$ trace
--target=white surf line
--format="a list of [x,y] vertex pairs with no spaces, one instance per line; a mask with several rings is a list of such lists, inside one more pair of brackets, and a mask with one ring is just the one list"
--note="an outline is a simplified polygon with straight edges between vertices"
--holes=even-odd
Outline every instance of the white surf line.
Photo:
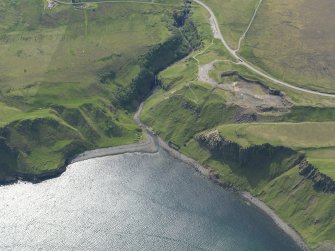
[[245,37],[251,27],[252,24],[257,14],[259,8],[263,0],[260,0],[257,6],[251,19],[247,28],[240,38],[239,40],[237,49],[234,51],[237,52],[240,50],[242,39],[243,41]]
[[267,73],[263,72],[263,70],[259,70],[254,66],[250,63],[245,60],[241,57],[228,45],[223,36],[219,27],[219,25],[216,17],[214,13],[211,8],[201,1],[199,0],[192,0],[207,10],[210,15],[209,19],[211,24],[214,37],[220,40],[224,46],[233,57],[238,60],[240,65],[244,65],[247,68],[260,76],[261,76],[275,83],[292,89],[298,91],[306,93],[324,97],[335,98],[335,94],[325,93],[311,90],[302,88],[288,83],[280,80],[273,77]]

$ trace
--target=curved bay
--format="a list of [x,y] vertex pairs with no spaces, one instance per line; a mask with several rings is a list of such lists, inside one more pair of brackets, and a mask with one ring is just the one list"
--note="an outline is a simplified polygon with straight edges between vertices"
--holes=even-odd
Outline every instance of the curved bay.
[[0,187],[1,212],[0,221],[0,250],[172,250],[215,250],[244,251],[299,250],[292,240],[276,227],[272,221],[258,209],[246,204],[236,195],[226,191],[200,175],[192,168],[162,152],[155,154],[126,154],[87,160],[70,165],[65,173],[60,177],[37,184],[23,183]]

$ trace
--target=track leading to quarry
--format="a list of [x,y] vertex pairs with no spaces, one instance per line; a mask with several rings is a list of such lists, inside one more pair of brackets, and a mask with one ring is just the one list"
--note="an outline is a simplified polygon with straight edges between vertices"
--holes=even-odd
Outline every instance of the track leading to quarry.
[[[257,74],[275,83],[292,89],[298,91],[319,96],[326,97],[335,98],[335,94],[320,92],[307,89],[300,87],[294,85],[278,79],[274,77],[260,69],[257,68],[237,54],[239,48],[235,50],[230,47],[224,38],[220,29],[218,21],[214,13],[210,7],[200,0],[192,0],[207,10],[211,17],[209,18],[213,33],[215,39],[219,39],[231,55],[237,60],[237,64],[242,65]],[[89,3],[94,3],[98,4],[105,3],[127,3],[142,4],[155,5],[172,6],[174,5],[163,3],[150,2],[144,1],[136,1],[132,0],[128,1],[112,0],[107,0],[103,1],[86,2]],[[240,39],[239,44],[249,29],[256,15],[258,9],[262,1],[260,1],[257,7],[249,25],[246,31]],[[55,0],[53,1],[59,4],[74,5],[81,4],[83,3],[78,3],[66,2],[59,0]]]
[[236,51],[230,47],[224,38],[220,29],[218,21],[214,13],[211,8],[200,0],[192,0],[207,10],[210,15],[209,19],[212,27],[213,33],[215,38],[219,39],[231,55],[237,60],[239,64],[244,66],[255,73],[275,83],[295,90],[298,91],[319,96],[335,98],[335,94],[326,93],[322,92],[315,91],[296,86],[286,82],[278,79],[270,75],[262,70],[257,69],[257,68],[247,61],[239,56]]

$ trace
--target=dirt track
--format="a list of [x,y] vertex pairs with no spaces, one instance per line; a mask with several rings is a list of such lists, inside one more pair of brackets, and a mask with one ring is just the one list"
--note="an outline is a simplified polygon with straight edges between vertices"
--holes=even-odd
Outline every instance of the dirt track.
[[220,83],[213,79],[209,76],[209,72],[214,69],[215,63],[220,62],[221,61],[216,60],[204,65],[199,65],[198,78],[199,80],[212,86],[226,91],[231,94],[227,96],[227,103],[235,104],[241,107],[245,108],[250,109],[255,112],[266,112],[270,111],[281,112],[287,112],[292,108],[292,104],[285,95],[273,94],[270,89],[258,82],[249,80],[245,80],[238,75],[234,73],[230,74],[232,76],[221,77]]
[[237,52],[230,47],[225,40],[222,34],[216,17],[214,13],[210,7],[201,1],[199,0],[192,0],[197,3],[207,10],[210,15],[210,16],[209,20],[211,25],[214,37],[215,38],[219,39],[231,55],[236,59],[239,64],[243,65],[250,70],[259,75],[275,83],[292,89],[298,91],[306,93],[320,96],[324,97],[328,97],[335,98],[335,94],[325,93],[311,90],[299,87],[296,86],[280,80],[273,77],[264,71],[257,68],[250,63],[246,61],[237,54]]

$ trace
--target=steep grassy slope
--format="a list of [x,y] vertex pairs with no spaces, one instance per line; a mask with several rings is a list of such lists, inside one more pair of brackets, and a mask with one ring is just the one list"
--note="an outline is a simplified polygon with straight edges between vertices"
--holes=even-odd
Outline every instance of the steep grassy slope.
[[315,191],[312,187],[312,182],[301,177],[295,167],[272,181],[259,192],[261,199],[277,211],[284,220],[291,223],[294,227],[300,231],[311,246],[317,250],[332,250],[332,245],[334,248],[335,221],[333,211],[335,204],[335,196]]
[[[132,118],[134,110],[155,85],[155,74],[202,44],[196,29],[187,14],[189,6],[180,1],[171,1],[169,6],[122,3],[116,4],[104,3],[91,5],[89,8],[79,9],[69,5],[58,5],[51,9],[46,8],[46,2],[40,0],[26,1],[6,1],[0,3],[1,22],[0,31],[0,123],[1,147],[0,180],[18,176],[35,177],[59,170],[71,156],[87,149],[133,143],[142,139],[142,131],[137,127]],[[181,23],[177,24],[176,17]]]
[[[333,178],[334,142],[335,100],[307,95],[268,82],[239,65],[235,65],[219,41],[213,40],[208,19],[208,13],[203,9],[193,6],[189,14],[190,4],[175,0],[158,2],[175,4],[171,6],[148,5],[124,3],[120,4],[92,4],[83,9],[61,4],[51,10],[45,9],[46,1],[5,1],[0,3],[1,22],[0,33],[0,96],[0,180],[10,176],[25,176],[36,177],[57,170],[73,155],[87,149],[137,142],[142,139],[142,131],[132,122],[132,115],[137,106],[158,83],[160,87],[147,101],[141,119],[173,147],[204,164],[212,170],[213,174],[226,182],[250,191],[262,199],[297,230],[311,247],[334,245],[334,196],[329,188],[329,179],[325,180],[323,174],[313,170],[301,156],[305,152],[308,161]],[[235,46],[251,16],[257,1],[226,1],[206,0],[215,9],[231,44]],[[209,74],[217,83],[212,85],[199,81],[198,71],[201,65],[210,63],[217,60]],[[280,97],[286,109],[266,105],[258,107],[248,102],[253,100],[270,99]],[[214,128],[220,128],[218,147],[202,136]],[[246,92],[242,93],[236,82],[247,78],[245,85]],[[248,88],[248,83],[252,83],[258,88]],[[174,64],[173,63],[189,54],[189,56]],[[226,6],[221,14],[221,5]],[[232,137],[228,142],[222,139]],[[233,77],[225,77],[233,72]],[[218,84],[226,84],[225,89]]]
[[[222,131],[222,136],[237,135],[239,141],[245,137],[243,132],[239,133],[238,128],[243,127],[235,124],[243,108],[226,106],[212,96],[208,95],[211,101],[205,102],[198,106],[190,106],[191,102],[185,95],[154,103],[162,93],[158,91],[153,98],[146,104],[142,119],[147,123],[164,139],[169,142],[172,147],[195,159],[212,170],[214,174],[225,182],[249,191],[260,198],[275,210],[281,217],[292,225],[303,237],[310,247],[315,248],[325,242],[335,243],[334,234],[334,217],[333,213],[334,203],[334,194],[318,190],[310,179],[301,175],[297,165],[300,159],[300,154],[280,145],[281,139],[286,136],[278,130],[274,132],[274,140],[278,146],[264,145],[258,145],[242,151],[236,145],[232,148],[226,148],[221,152],[211,152],[209,147],[200,144],[196,136],[198,132],[205,128],[209,128],[220,123],[229,123],[229,125],[224,125],[220,128],[230,127],[233,132]],[[324,173],[331,177],[334,169],[332,165],[334,148],[327,148],[328,152],[322,156],[323,148],[316,148],[328,143],[323,141],[322,136],[315,138],[307,132],[301,132],[298,136],[306,133],[306,138],[297,138],[303,141],[311,139],[310,148],[300,151],[307,154],[307,159]],[[257,143],[266,143],[271,142],[271,135]],[[268,133],[263,129],[256,128],[255,131],[263,135]],[[234,155],[233,151],[243,152],[243,155]],[[288,130],[290,135],[295,135],[294,131]],[[328,137],[328,142],[332,144],[332,137]],[[299,145],[293,136],[292,142]],[[181,91],[174,95],[183,95]],[[317,128],[324,125],[316,124]],[[313,154],[315,149],[320,149]],[[327,165],[323,161],[329,161]],[[319,159],[314,160],[315,156]],[[187,92],[191,95],[191,91]]]
[[246,190],[251,192],[276,211],[278,215],[292,226],[300,233],[312,250],[333,250],[334,244],[335,222],[333,211],[335,204],[335,199],[334,194],[323,192],[315,189],[312,181],[302,176],[298,167],[295,166],[297,155],[281,150],[267,146],[271,153],[271,161],[267,160],[267,155],[264,147],[249,148],[249,151],[259,153],[258,155],[253,153],[252,157],[248,157],[242,166],[237,165],[232,156],[229,156],[230,151],[225,150],[226,154],[220,154],[210,151],[210,148],[200,145],[197,140],[193,140],[182,150],[188,155],[196,159],[206,166],[213,170],[213,175],[220,178],[228,186],[232,184]]
[[[331,250],[335,246],[334,231],[334,181],[329,177],[334,177],[334,127],[335,115],[334,100],[305,95],[279,87],[259,77],[242,67],[225,60],[231,59],[217,41],[213,41],[210,33],[206,13],[197,7],[192,15],[204,41],[204,49],[197,51],[160,73],[158,79],[161,88],[146,101],[141,118],[147,124],[172,147],[197,160],[212,171],[212,175],[219,178],[229,186],[233,185],[249,191],[264,201],[297,230],[312,249],[323,250]],[[277,94],[292,105],[282,112],[274,107],[254,109],[249,96],[264,98],[269,98]],[[209,76],[219,84],[225,84],[227,88],[199,81],[199,66],[212,62],[214,60],[221,60],[214,64]],[[200,140],[201,136],[214,131],[219,128],[219,136],[227,140],[217,145]],[[251,80],[248,92],[242,94],[236,84],[241,78]],[[253,90],[251,83],[272,87],[270,95],[258,92],[260,88]],[[245,102],[234,102],[238,97]],[[276,88],[286,93],[277,93]]]
[[[14,20],[4,20],[3,25],[7,24],[7,28],[2,30],[1,50],[2,62],[0,62],[2,79],[1,83],[2,87],[8,86],[12,89],[45,81],[52,82],[79,82],[88,84],[99,80],[99,73],[103,74],[106,67],[111,71],[118,71],[132,60],[146,51],[149,45],[153,45],[169,37],[169,31],[157,11],[161,14],[164,10],[159,7],[141,6],[139,8],[129,4],[123,4],[115,5],[105,4],[93,10],[77,10],[69,6],[59,6],[50,10],[43,8],[43,2],[38,0],[26,2],[20,1],[15,5],[3,6],[3,17],[8,17],[10,11],[20,13],[21,17],[17,14]],[[137,22],[141,18],[142,22]]]

